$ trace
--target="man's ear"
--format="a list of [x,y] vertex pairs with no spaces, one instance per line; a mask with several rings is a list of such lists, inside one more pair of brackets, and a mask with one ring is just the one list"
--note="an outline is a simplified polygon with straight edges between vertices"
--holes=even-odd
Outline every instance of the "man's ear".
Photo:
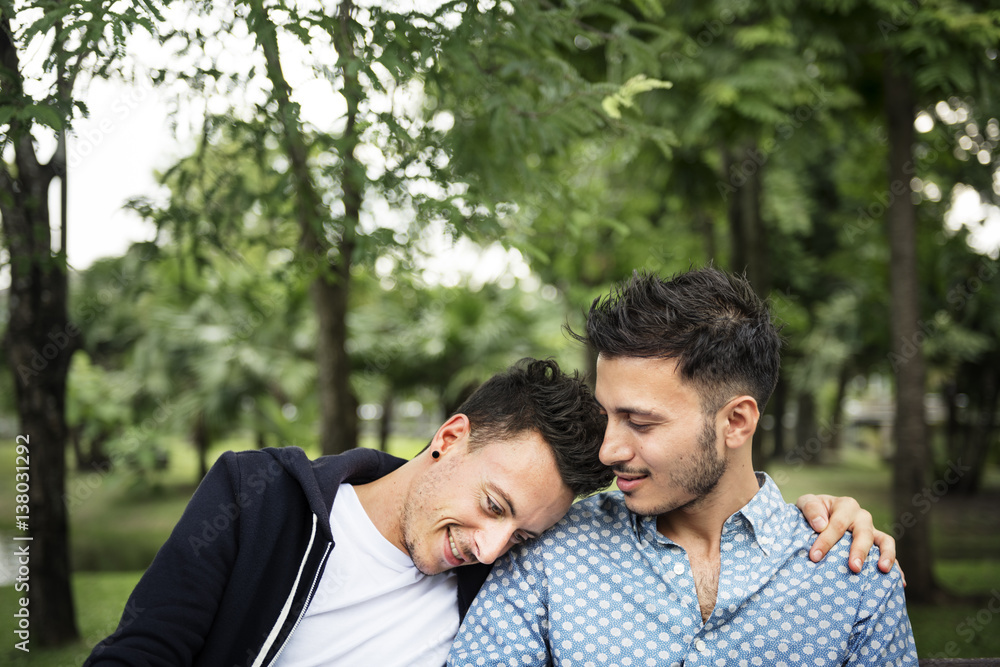
[[467,444],[471,429],[470,423],[468,417],[463,414],[456,414],[447,420],[438,430],[432,439],[430,449],[440,451],[442,455],[446,453],[457,445]]
[[737,449],[751,441],[760,417],[759,411],[755,398],[745,395],[733,399],[723,408],[722,412],[725,417],[724,434],[726,448]]

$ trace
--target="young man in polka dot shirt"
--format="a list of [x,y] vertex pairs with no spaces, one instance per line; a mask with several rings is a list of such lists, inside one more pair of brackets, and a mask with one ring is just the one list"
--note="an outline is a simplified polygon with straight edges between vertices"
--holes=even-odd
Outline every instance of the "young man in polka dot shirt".
[[838,542],[823,562],[812,562],[809,549],[816,535],[795,507],[786,504],[771,478],[751,468],[751,442],[762,411],[778,378],[780,340],[767,308],[744,279],[709,268],[685,273],[669,281],[637,275],[592,305],[585,340],[598,351],[596,397],[609,419],[599,458],[615,472],[619,491],[603,493],[576,504],[565,518],[534,543],[518,547],[498,561],[461,627],[447,664],[457,667],[468,665],[916,665],[917,659],[898,567],[882,575],[871,557],[864,566],[853,556],[848,569],[849,540]]

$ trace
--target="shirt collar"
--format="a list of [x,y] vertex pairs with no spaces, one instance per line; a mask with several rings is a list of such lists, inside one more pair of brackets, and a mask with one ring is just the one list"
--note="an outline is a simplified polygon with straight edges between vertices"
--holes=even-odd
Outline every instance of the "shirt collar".
[[[741,523],[737,517],[742,517],[750,527],[755,540],[765,554],[769,555],[780,534],[784,519],[780,514],[786,505],[780,491],[771,478],[765,472],[756,472],[759,490],[750,501],[727,521],[723,528],[724,532],[735,522]],[[642,541],[644,537],[655,543],[658,537],[665,540],[656,530],[656,517],[642,517],[627,510],[632,530],[637,540]]]
[[[652,517],[643,517],[636,514],[626,508],[630,523],[631,528],[636,539],[640,541],[642,540],[643,526],[644,522],[648,524],[646,520]],[[624,507],[624,496],[622,499],[622,507]]]
[[762,472],[756,472],[759,490],[750,501],[727,521],[727,524],[740,514],[751,526],[755,540],[765,554],[770,555],[771,550],[780,536],[780,532],[783,526],[784,519],[781,515],[785,507],[785,502],[777,486],[767,474]]

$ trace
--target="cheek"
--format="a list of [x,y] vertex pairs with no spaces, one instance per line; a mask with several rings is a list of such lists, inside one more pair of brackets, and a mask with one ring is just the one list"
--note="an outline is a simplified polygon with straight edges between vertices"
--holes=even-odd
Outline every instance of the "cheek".
[[643,463],[654,472],[664,472],[675,466],[680,457],[677,447],[671,446],[675,443],[669,433],[661,433],[637,438],[634,450]]

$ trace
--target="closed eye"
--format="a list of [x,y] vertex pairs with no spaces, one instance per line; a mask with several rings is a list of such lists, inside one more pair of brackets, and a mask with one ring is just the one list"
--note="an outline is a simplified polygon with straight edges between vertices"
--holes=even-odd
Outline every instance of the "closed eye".
[[504,511],[502,507],[498,504],[489,496],[487,496],[487,506],[489,511],[493,514],[499,517],[504,516]]
[[643,424],[634,422],[628,419],[626,423],[627,423],[630,429],[639,432],[643,432],[648,430],[654,425],[650,424]]

